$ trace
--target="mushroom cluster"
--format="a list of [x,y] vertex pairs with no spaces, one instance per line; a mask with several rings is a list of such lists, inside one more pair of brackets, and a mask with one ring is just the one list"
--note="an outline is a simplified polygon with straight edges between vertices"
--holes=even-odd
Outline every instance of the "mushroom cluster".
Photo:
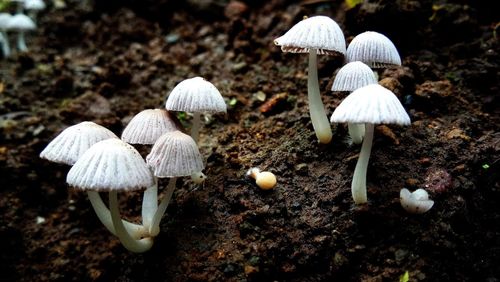
[[[125,128],[120,140],[114,133],[103,127],[92,122],[83,122],[65,129],[40,153],[40,157],[55,162],[72,165],[65,181],[71,186],[87,192],[90,201],[99,219],[110,232],[118,237],[123,246],[132,252],[143,253],[153,246],[153,239],[160,233],[160,223],[174,192],[177,178],[202,174],[204,164],[196,142],[192,137],[182,132],[183,128],[172,113],[164,109],[147,109],[134,116]],[[184,86],[191,81],[195,82],[190,91],[181,94],[176,98],[179,105],[186,97],[190,103],[191,109],[198,112],[225,111],[225,103],[217,89],[211,83],[199,78],[181,82]],[[141,214],[143,223],[137,224],[121,218],[118,202],[118,192],[124,192],[144,189]],[[169,178],[169,182],[162,200],[158,205],[158,178]],[[136,149],[131,144],[153,145],[151,151],[144,160]],[[99,192],[109,192],[109,206],[104,203]],[[201,101],[201,105],[196,105],[196,100]]]

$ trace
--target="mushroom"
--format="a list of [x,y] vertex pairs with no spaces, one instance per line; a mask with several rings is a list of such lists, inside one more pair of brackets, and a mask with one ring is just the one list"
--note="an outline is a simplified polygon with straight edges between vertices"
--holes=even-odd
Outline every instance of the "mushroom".
[[201,113],[227,112],[227,107],[222,96],[218,90],[213,84],[201,77],[195,77],[181,82],[172,90],[167,99],[165,108],[170,111],[181,111],[193,113],[193,124],[191,130],[191,136],[197,144],[199,137],[199,131],[201,124]]
[[269,190],[275,187],[277,183],[277,181],[276,176],[272,173],[268,171],[262,171],[261,172],[259,168],[252,168],[247,171],[246,175],[251,178],[255,179],[256,181],[257,186],[263,190]]
[[12,17],[11,14],[7,13],[0,13],[0,36],[1,40],[0,41],[2,45],[2,51],[3,55],[5,58],[9,57],[11,52],[10,51],[9,39],[7,33],[8,25]]
[[332,137],[332,133],[320,94],[317,70],[317,54],[327,54],[331,55],[336,54],[345,55],[346,51],[345,39],[342,31],[336,22],[330,18],[325,16],[313,16],[315,17],[306,18],[295,25],[281,37],[275,39],[274,43],[280,47],[283,52],[302,53],[309,53],[308,78],[308,92],[309,110],[311,119],[316,136],[321,144],[327,144],[331,142]]
[[[91,146],[100,141],[112,138],[118,138],[115,134],[109,130],[93,122],[85,121],[75,125],[71,126],[62,131],[57,137],[52,140],[40,154],[41,158],[46,159],[50,161],[69,165],[73,165]],[[117,235],[113,225],[110,212],[102,200],[98,192],[89,190],[87,193],[92,206],[96,214],[101,222],[112,234]],[[142,225],[139,225],[124,221],[125,227],[130,233],[140,235],[143,229]]]
[[170,178],[165,194],[153,218],[149,232],[151,236],[156,236],[159,232],[159,227],[161,219],[167,208],[173,193],[175,186],[177,177],[190,176],[195,173],[202,171],[204,167],[201,156],[195,141],[192,137],[179,131],[167,132],[159,138],[154,145],[150,153],[146,158],[146,162],[153,170],[154,176],[162,178]]
[[67,177],[67,183],[71,186],[87,191],[104,191],[109,192],[109,205],[113,226],[120,241],[124,247],[133,252],[141,253],[149,250],[152,246],[153,242],[152,238],[137,239],[129,233],[122,222],[118,206],[117,192],[137,190],[152,186],[154,182],[151,172],[142,158],[138,151],[128,144],[119,139],[113,138],[98,142],[88,149],[78,160],[69,171]]
[[24,37],[25,32],[36,29],[36,24],[27,16],[23,14],[17,14],[13,16],[12,16],[7,27],[9,30],[13,30],[18,32],[17,47],[19,51],[23,52],[27,52],[28,50],[25,40],[25,35]]
[[401,66],[401,60],[398,52],[392,41],[384,35],[380,33],[372,31],[367,31],[356,36],[350,43],[348,47],[346,56],[348,62],[360,61],[366,64],[372,68],[382,68],[393,65]]
[[[153,145],[162,134],[169,132],[181,129],[181,127],[176,118],[167,111],[163,109],[147,109],[142,111],[133,117],[123,131],[121,137],[122,140],[130,144]],[[142,207],[142,215],[143,225],[146,230],[149,230],[154,215],[157,209],[158,203],[158,191],[157,178],[154,176],[154,185],[148,188],[144,191]]]
[[36,21],[37,13],[40,11],[45,9],[46,8],[46,4],[42,1],[44,0],[25,0],[24,5],[24,9],[27,10],[31,18],[35,19]]
[[432,207],[435,201],[429,200],[428,192],[423,189],[418,189],[411,193],[408,189],[404,188],[400,192],[400,201],[401,205],[407,212],[415,214],[421,214],[429,211]]
[[[359,61],[354,61],[356,62],[351,62],[343,66],[337,73],[333,82],[331,90],[334,91],[347,91],[351,92],[361,87],[371,84],[377,84],[377,79],[370,67],[363,63]],[[348,131],[353,143],[358,144],[362,142],[364,134],[364,125],[361,125],[352,123],[348,123]]]
[[346,97],[336,109],[331,117],[331,122],[365,123],[365,135],[354,173],[351,188],[353,198],[356,204],[362,204],[367,202],[366,187],[366,180],[367,168],[372,146],[374,126],[376,124],[391,124],[410,125],[410,119],[408,115],[398,99],[391,91],[377,84],[371,84],[356,90]]

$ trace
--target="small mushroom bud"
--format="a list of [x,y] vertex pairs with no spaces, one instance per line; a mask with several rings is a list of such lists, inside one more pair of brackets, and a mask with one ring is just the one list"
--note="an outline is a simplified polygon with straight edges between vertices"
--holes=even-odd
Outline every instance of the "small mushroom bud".
[[257,187],[258,186],[263,190],[269,190],[275,187],[277,183],[277,181],[276,176],[272,173],[268,171],[265,171],[261,172],[259,168],[252,168],[248,170],[247,175],[248,176],[256,180]]
[[426,212],[432,208],[435,201],[429,200],[427,192],[423,189],[418,189],[412,193],[408,189],[404,188],[400,192],[400,199],[401,205],[407,212],[415,214],[421,214]]
[[200,172],[193,173],[191,176],[192,181],[196,184],[203,184],[207,177],[206,176],[203,172],[200,171]]

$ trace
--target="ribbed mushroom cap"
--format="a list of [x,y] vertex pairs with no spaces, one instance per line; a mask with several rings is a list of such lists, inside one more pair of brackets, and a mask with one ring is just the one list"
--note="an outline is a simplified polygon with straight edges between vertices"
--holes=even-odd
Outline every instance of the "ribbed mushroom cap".
[[174,131],[166,133],[160,137],[154,145],[150,153],[146,158],[146,161],[149,166],[153,168],[155,177],[176,177],[189,176],[194,173],[202,171],[204,167],[198,148],[194,140],[190,136],[178,131]]
[[360,61],[373,68],[381,68],[393,65],[401,65],[401,60],[398,52],[392,41],[384,35],[377,32],[369,31],[356,35],[347,48],[347,62]]
[[218,90],[213,84],[201,77],[196,77],[189,79],[187,79],[181,82],[172,90],[167,99],[166,104],[166,109],[170,111],[199,112],[205,112],[209,113],[220,112],[227,112],[227,107],[222,96]]
[[142,111],[133,117],[125,128],[122,134],[121,139],[126,142],[132,144],[153,145],[160,136],[167,132],[179,130],[180,128],[176,121],[175,117],[173,116],[167,111],[163,109],[147,109]]
[[345,65],[338,71],[335,77],[331,90],[334,91],[353,91],[364,86],[371,84],[377,84],[377,79],[374,74],[371,68],[362,62],[356,61],[357,62],[352,62]]
[[45,3],[41,0],[25,0],[24,4],[24,8],[27,10],[33,10],[37,11],[45,9],[46,7]]
[[337,23],[329,17],[323,16],[315,16],[304,19],[295,25],[281,37],[275,39],[274,43],[279,46],[281,46],[282,52],[303,53],[308,53],[310,49],[317,49],[318,54],[330,54],[339,53],[345,55],[346,51],[346,46],[344,34]]
[[84,190],[108,191],[117,190],[136,190],[148,187],[153,186],[154,182],[152,175],[149,169],[139,153],[135,148],[119,139],[114,138],[101,141],[95,144],[85,152],[77,162],[73,166],[68,173],[66,182],[71,186]]
[[0,13],[0,30],[3,30],[8,28],[8,25],[12,17],[12,15],[8,13]]
[[64,130],[55,138],[47,146],[40,154],[40,157],[57,163],[72,165],[78,160],[83,153],[96,143],[103,140],[111,138],[118,138],[114,133],[104,127],[92,122],[86,121],[69,127]]
[[31,18],[23,14],[15,14],[17,15],[12,16],[8,24],[7,29],[11,30],[22,31],[27,31],[36,29],[36,25]]
[[333,123],[344,123],[342,122],[354,123],[391,124],[410,125],[410,119],[402,105],[396,96],[389,90],[377,84],[371,84],[356,90],[346,97],[335,110],[330,120]]

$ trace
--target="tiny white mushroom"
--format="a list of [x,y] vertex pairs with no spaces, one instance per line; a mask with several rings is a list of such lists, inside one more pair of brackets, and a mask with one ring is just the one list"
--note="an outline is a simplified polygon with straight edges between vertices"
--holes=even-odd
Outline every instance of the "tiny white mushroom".
[[393,65],[401,66],[401,60],[398,52],[392,41],[384,35],[380,33],[371,31],[367,31],[356,36],[350,43],[348,47],[346,56],[348,62],[360,61],[373,68],[381,68]]
[[303,53],[309,53],[308,78],[308,95],[309,109],[311,120],[316,136],[321,144],[327,144],[331,142],[332,137],[332,133],[320,94],[319,84],[317,70],[317,54],[336,54],[345,55],[346,51],[345,39],[342,31],[337,23],[329,17],[323,16],[313,16],[315,17],[306,18],[295,25],[281,37],[275,39],[274,43],[282,48],[282,52]]
[[269,190],[275,187],[277,183],[277,181],[276,176],[272,173],[268,171],[262,171],[261,172],[259,168],[252,168],[247,171],[246,175],[251,178],[255,179],[257,186],[263,190]]
[[23,52],[27,52],[28,50],[27,46],[26,45],[24,33],[28,31],[34,30],[36,29],[36,25],[31,18],[23,14],[17,14],[13,16],[10,20],[7,28],[10,30],[18,31],[17,47],[19,51]]
[[421,214],[429,211],[432,207],[435,201],[429,200],[428,192],[423,189],[417,189],[416,191],[412,192],[405,188],[400,190],[400,201],[401,205],[407,212],[415,214]]

